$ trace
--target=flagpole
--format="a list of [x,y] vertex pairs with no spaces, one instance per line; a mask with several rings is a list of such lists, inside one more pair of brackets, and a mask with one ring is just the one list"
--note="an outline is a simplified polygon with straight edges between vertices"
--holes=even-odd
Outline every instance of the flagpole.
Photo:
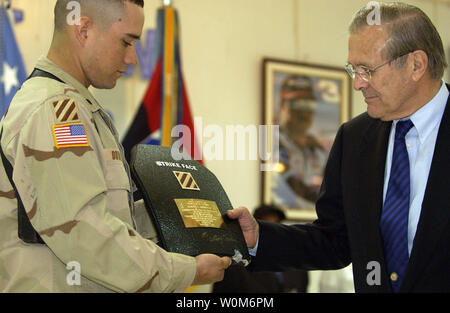
[[11,7],[11,0],[1,0],[1,7],[5,7],[3,8],[8,9]]

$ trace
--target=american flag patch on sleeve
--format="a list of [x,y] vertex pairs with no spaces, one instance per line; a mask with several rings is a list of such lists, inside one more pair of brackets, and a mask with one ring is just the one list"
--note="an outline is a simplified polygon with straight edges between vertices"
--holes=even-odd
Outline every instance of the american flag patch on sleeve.
[[53,125],[53,132],[54,140],[56,148],[86,146],[90,145],[89,144],[85,124],[83,123],[72,123],[74,124],[57,125]]

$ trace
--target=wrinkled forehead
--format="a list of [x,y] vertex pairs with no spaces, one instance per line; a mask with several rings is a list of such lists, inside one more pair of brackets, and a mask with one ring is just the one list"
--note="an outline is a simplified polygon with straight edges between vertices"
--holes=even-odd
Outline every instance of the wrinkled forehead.
[[373,66],[383,60],[382,52],[386,45],[387,39],[387,33],[385,27],[376,25],[364,27],[356,33],[352,33],[349,35],[348,46],[348,63],[358,66],[361,65],[369,67]]

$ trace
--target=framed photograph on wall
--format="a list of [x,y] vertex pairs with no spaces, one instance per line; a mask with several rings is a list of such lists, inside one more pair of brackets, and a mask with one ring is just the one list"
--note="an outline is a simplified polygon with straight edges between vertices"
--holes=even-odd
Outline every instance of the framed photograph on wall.
[[318,65],[273,59],[263,59],[263,125],[279,125],[279,140],[272,140],[266,149],[278,151],[278,157],[272,166],[270,171],[262,171],[262,202],[266,204],[274,204],[284,209],[287,219],[298,221],[313,221],[316,217],[315,206],[323,176],[326,161],[339,126],[351,117],[351,93],[352,81],[344,68]]
[[[449,61],[447,61],[450,66],[450,48],[449,46],[447,56],[448,60]],[[448,77],[448,81],[446,82],[450,82],[450,69],[447,68]]]

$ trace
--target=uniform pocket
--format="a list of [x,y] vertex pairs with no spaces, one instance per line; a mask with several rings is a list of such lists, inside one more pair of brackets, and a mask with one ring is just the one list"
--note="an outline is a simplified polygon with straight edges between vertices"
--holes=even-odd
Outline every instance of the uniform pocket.
[[130,187],[129,180],[128,176],[124,168],[122,161],[114,160],[106,160],[106,173],[105,178],[106,184],[108,189],[125,189],[130,192]]
[[130,188],[129,179],[122,162],[117,160],[106,160],[105,180],[107,187],[107,191],[106,195],[107,199],[107,208],[109,212],[123,221],[131,225],[132,225],[132,221],[130,208],[129,197]]

